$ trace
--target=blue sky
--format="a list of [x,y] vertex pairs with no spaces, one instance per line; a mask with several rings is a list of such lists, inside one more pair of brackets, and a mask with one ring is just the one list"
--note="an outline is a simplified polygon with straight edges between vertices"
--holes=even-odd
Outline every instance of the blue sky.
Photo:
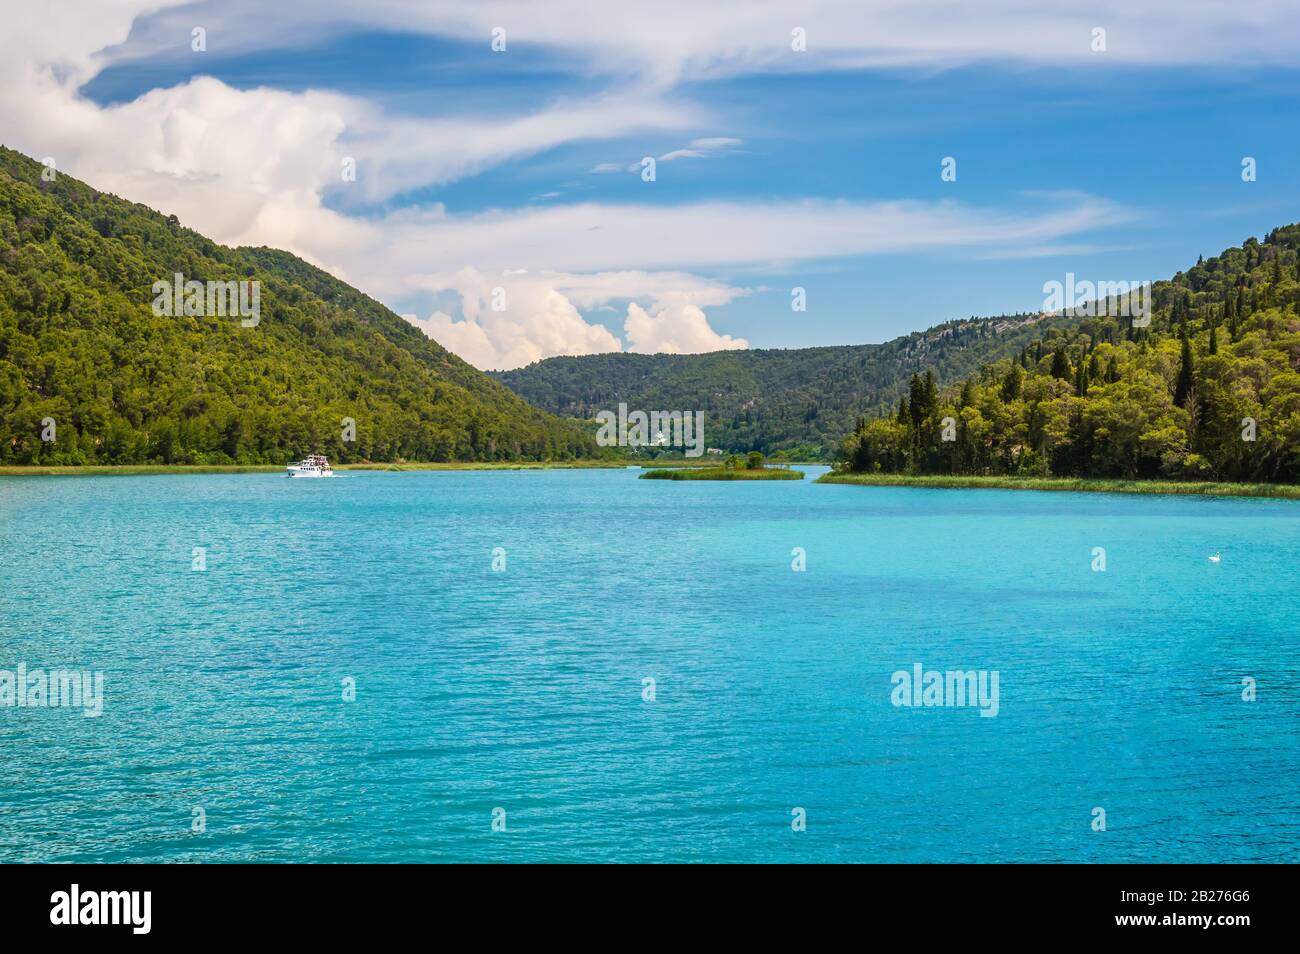
[[[527,16],[520,5],[405,4],[392,0],[364,19],[341,5],[288,6],[269,21],[251,5],[149,4],[107,20],[62,59],[79,64],[29,97],[67,96],[68,123],[45,123],[0,97],[0,129],[18,129],[8,143],[38,156],[67,154],[65,169],[93,183],[171,212],[220,241],[286,246],[370,292],[479,366],[507,366],[557,353],[802,346],[880,341],[954,317],[1039,310],[1044,282],[1074,274],[1105,280],[1159,279],[1241,240],[1298,219],[1297,34],[1284,4],[1242,4],[1230,30],[1216,4],[1155,4],[1147,20],[1126,21],[1123,4],[1065,4],[1059,17],[1030,16],[1023,4],[988,5],[980,22],[960,23],[961,5],[930,3],[933,22],[878,3],[880,19],[862,27],[854,5],[764,6],[770,24],[661,6],[659,23],[558,17],[569,29]],[[141,127],[138,148],[67,128],[87,113],[107,127]],[[789,51],[789,23],[810,22],[807,52]],[[490,50],[491,23],[506,23],[507,50]],[[625,168],[659,156],[654,183]],[[1108,50],[1090,49],[1092,23],[1106,25]],[[351,155],[358,182],[341,181],[332,170]],[[807,289],[808,311],[791,312],[790,288]],[[956,158],[957,181],[940,181],[942,158]],[[191,50],[191,29],[206,23],[205,51]],[[1242,182],[1244,156],[1257,159],[1258,181]],[[499,314],[489,304],[499,287],[511,301]],[[22,46],[39,64],[42,42]]]

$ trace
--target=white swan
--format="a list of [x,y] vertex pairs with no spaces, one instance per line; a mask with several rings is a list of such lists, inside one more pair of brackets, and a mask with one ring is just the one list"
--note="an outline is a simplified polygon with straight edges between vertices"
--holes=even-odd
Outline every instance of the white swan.
[[1221,562],[1221,558],[1220,553],[1216,551],[1216,553],[1208,557],[1209,561],[1212,562],[1217,563]]

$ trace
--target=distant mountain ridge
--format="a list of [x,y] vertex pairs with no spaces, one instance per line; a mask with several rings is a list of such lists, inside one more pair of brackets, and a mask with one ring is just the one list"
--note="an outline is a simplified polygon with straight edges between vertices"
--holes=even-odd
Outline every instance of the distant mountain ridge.
[[631,409],[704,411],[707,444],[729,452],[788,452],[797,457],[831,459],[859,417],[891,410],[906,392],[912,375],[931,368],[941,385],[959,380],[986,364],[1016,354],[1046,334],[1076,327],[1079,318],[1030,313],[951,321],[880,344],[833,346],[796,349],[752,349],[689,355],[648,355],[625,353],[549,358],[520,369],[491,374],[532,404],[556,415],[585,419],[625,401]]
[[[44,165],[0,146],[0,464],[277,463],[316,451],[342,461],[568,459],[598,453],[591,434],[537,410],[373,299],[283,250],[223,247],[152,209],[98,191],[62,172],[47,182]],[[242,327],[238,317],[154,314],[152,284],[180,273],[187,281],[259,281],[262,317],[255,327]],[[347,440],[343,419],[354,421],[355,440]]]

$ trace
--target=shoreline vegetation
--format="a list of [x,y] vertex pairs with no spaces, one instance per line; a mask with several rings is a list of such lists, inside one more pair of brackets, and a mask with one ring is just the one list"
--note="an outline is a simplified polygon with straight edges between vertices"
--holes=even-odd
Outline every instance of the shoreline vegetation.
[[[996,489],[1030,491],[1251,497],[1265,499],[1300,499],[1300,485],[1257,483],[1203,482],[1135,479],[1010,477],[998,476],[874,474],[831,471],[817,478],[813,483],[882,487],[907,487],[929,489]],[[336,471],[495,471],[643,468],[641,479],[680,480],[803,480],[803,471],[774,467],[757,469],[691,466],[662,463],[652,467],[622,462],[599,460],[547,462],[427,462],[339,464]],[[283,473],[284,465],[92,465],[78,466],[0,465],[0,477],[67,476],[132,476],[240,473]]]
[[[639,466],[645,469],[695,468],[700,469],[720,469],[727,466],[727,458],[712,456],[708,458],[674,458],[649,460],[633,458],[626,462],[631,466]],[[764,459],[764,466],[780,467],[795,466],[830,466],[832,462],[824,460],[801,460],[773,457]],[[734,467],[738,464],[742,466],[741,455],[731,455]]]
[[803,471],[775,467],[741,468],[716,467],[710,468],[685,467],[647,470],[639,475],[639,479],[680,480],[704,480],[727,481],[750,480],[801,480],[804,476]]
[[[45,465],[0,465],[0,477],[11,476],[122,476],[241,473],[285,473],[286,464],[210,465],[129,464],[125,465],[95,465],[67,466]],[[353,463],[332,465],[335,471],[361,470],[380,471],[467,471],[569,469],[624,469],[631,465],[622,461],[594,460],[544,462],[451,462]]]
[[1016,487],[1293,497],[1300,477],[1300,381],[1295,360],[1300,351],[1300,224],[1274,229],[1262,243],[1254,238],[1151,286],[1144,296],[1121,293],[1058,306],[1079,320],[1076,325],[988,365],[966,379],[941,386],[938,368],[918,369],[892,412],[862,419],[840,448],[843,470],[872,477],[878,474],[1007,478]]
[[1300,500],[1300,485],[1253,483],[1175,481],[1140,479],[1136,480],[1062,477],[1058,478],[952,475],[906,475],[878,473],[829,472],[818,478],[815,483],[885,487],[894,486],[937,489],[998,489],[1065,492],[1177,495],[1230,496]]

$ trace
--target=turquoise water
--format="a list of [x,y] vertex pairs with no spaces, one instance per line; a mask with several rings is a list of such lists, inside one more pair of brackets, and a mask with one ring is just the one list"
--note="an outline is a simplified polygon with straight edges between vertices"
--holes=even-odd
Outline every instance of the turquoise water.
[[[0,670],[70,667],[104,671],[104,713],[96,719],[65,708],[0,708],[0,861],[1295,861],[1300,851],[1297,630],[1300,504],[1284,501],[814,486],[809,482],[728,483],[637,481],[635,471],[349,473],[331,481],[291,481],[273,474],[0,479]],[[999,672],[998,716],[970,707],[895,707],[891,675],[914,666]],[[1242,677],[1257,680],[1257,700],[1242,701]],[[1106,548],[1106,572],[1093,572],[1093,547]],[[806,551],[806,572],[791,570],[794,547]],[[193,571],[194,547],[206,548],[206,571]],[[505,571],[493,572],[493,548],[505,548]],[[792,830],[794,808],[806,810],[806,831]],[[1106,831],[1091,830],[1096,807],[1106,810]],[[356,701],[343,701],[346,678],[356,679]],[[504,809],[505,831],[493,831],[493,809]]]

